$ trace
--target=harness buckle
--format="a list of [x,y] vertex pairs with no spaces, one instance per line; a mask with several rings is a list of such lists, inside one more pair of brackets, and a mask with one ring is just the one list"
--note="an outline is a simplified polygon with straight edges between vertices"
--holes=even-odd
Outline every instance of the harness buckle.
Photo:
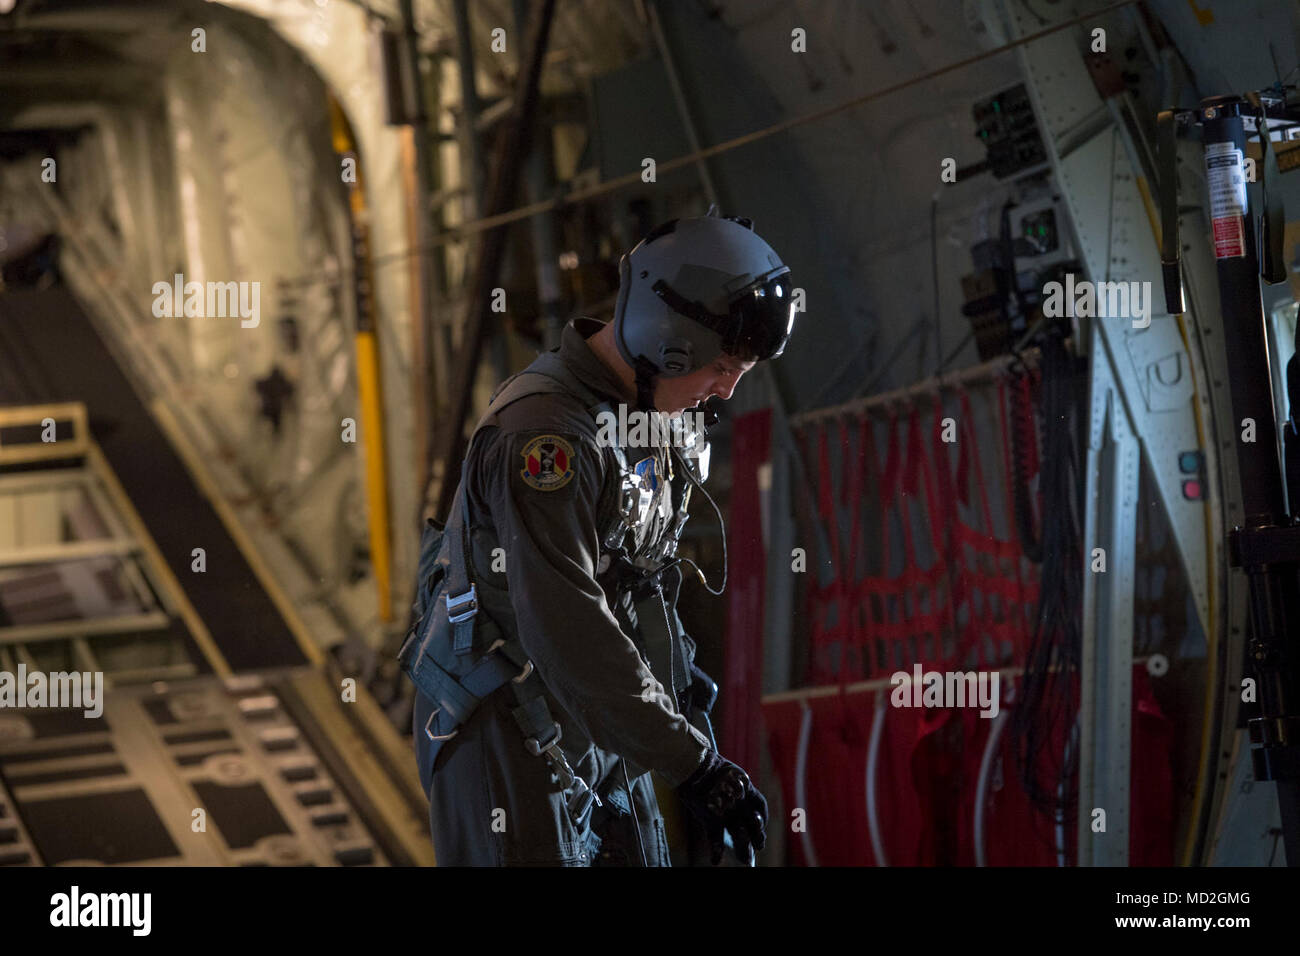
[[539,743],[536,736],[526,738],[524,742],[526,750],[533,756],[545,757],[552,770],[559,776],[562,788],[566,789],[572,786],[577,778],[563,753],[558,746],[562,736],[562,732],[558,722],[553,722],[554,734],[546,744]]
[[[576,788],[571,796],[569,807],[580,817],[585,807],[593,803],[597,806],[603,805],[598,795],[589,786],[584,779],[574,772],[559,744],[562,738],[562,730],[558,722],[552,721],[553,733],[545,744],[541,743],[537,735],[527,736],[524,740],[525,748],[530,755],[545,758],[550,769],[558,776],[562,789]],[[527,661],[522,672],[510,680],[519,685],[528,678],[533,670],[532,661]],[[489,653],[496,650],[505,641],[497,640],[489,649]]]
[[475,585],[471,583],[468,591],[458,595],[446,595],[450,623],[461,623],[474,617],[478,610],[477,594]]
[[525,747],[532,756],[550,756],[559,743],[562,737],[562,731],[558,722],[553,722],[554,736],[544,745],[538,742],[536,735],[525,739]]

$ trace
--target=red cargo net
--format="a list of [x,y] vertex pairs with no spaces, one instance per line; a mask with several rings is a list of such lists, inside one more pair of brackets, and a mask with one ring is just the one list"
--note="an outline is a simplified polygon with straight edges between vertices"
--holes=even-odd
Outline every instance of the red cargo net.
[[[809,681],[815,685],[881,677],[913,667],[1006,666],[1023,662],[1037,590],[1036,568],[1026,562],[1014,529],[1011,448],[1008,439],[1005,379],[996,388],[1002,490],[1006,499],[1007,535],[997,537],[970,395],[962,391],[950,443],[943,441],[945,408],[935,401],[927,443],[921,410],[913,404],[902,417],[893,410],[883,422],[865,415],[809,425],[802,436],[807,462],[815,464],[818,525],[826,543],[817,570],[828,569],[829,581],[811,574],[806,595],[811,626]],[[863,542],[863,505],[873,509],[881,527],[876,542]],[[901,531],[902,569],[892,574],[889,565],[897,532]],[[830,447],[832,430],[838,431],[840,480],[836,483]],[[884,430],[885,455],[881,464],[876,431]],[[929,560],[922,566],[917,545],[927,549]],[[847,551],[841,536],[846,517],[849,530]],[[1026,471],[1037,473],[1036,448]],[[962,509],[975,513],[968,521]]]
[[[957,393],[952,442],[943,442],[946,411],[937,398],[925,413],[914,404],[876,419],[863,415],[810,423],[802,435],[810,480],[816,489],[817,562],[807,577],[810,631],[809,683],[840,689],[763,705],[769,748],[785,800],[791,860],[806,865],[1068,865],[1078,858],[1073,819],[1053,820],[1030,804],[1016,774],[1010,728],[1019,680],[1003,673],[1000,714],[986,720],[973,708],[893,707],[887,678],[898,670],[989,670],[1024,666],[1039,599],[1038,568],[1025,559],[1015,527],[1014,471],[1032,481],[1039,471],[1038,437],[1031,401],[1035,378],[1020,376],[975,394]],[[1130,865],[1167,865],[1172,861],[1170,729],[1140,664],[1134,674],[1133,752],[1146,755],[1132,770]],[[996,405],[996,443],[979,441],[975,410],[982,395]],[[1001,485],[1006,535],[998,536],[989,484]],[[849,682],[878,679],[879,687],[851,694]],[[1025,412],[1010,421],[1010,389]],[[1068,728],[1061,727],[1051,749],[1060,755]],[[1025,460],[1013,462],[1012,426]]]
[[[945,443],[945,409],[936,397],[927,412],[915,403],[876,419],[865,414],[811,423],[801,436],[816,496],[817,562],[807,580],[810,628],[809,684],[841,686],[838,694],[764,705],[770,751],[789,807],[804,811],[803,828],[790,832],[793,861],[807,865],[926,865],[974,862],[975,787],[992,725],[972,712],[890,707],[890,686],[868,692],[846,693],[850,681],[886,679],[896,671],[985,669],[1023,664],[1037,593],[1037,569],[1025,560],[1014,527],[1013,463],[1007,412],[1008,384],[1002,380],[986,394],[997,406],[997,441],[980,445],[971,395],[963,392]],[[984,801],[987,862],[1054,863],[1041,838],[1027,843],[1020,857],[1008,859],[1004,848],[1018,845],[1031,821],[1000,737]],[[984,455],[990,455],[1004,495],[1006,536],[997,536]],[[1036,452],[1025,465],[1031,478],[1037,471]]]

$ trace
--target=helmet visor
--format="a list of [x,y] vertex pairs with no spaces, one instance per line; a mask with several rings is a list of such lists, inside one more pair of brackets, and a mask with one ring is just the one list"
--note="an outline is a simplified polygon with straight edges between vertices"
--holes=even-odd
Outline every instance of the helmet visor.
[[795,314],[789,270],[783,266],[757,280],[740,291],[731,301],[729,309],[731,323],[723,342],[723,351],[757,361],[764,361],[781,355],[792,331]]

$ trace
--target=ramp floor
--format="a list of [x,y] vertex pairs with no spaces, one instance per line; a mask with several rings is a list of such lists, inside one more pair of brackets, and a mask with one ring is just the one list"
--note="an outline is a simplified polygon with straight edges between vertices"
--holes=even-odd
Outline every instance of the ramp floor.
[[[297,666],[307,663],[299,645],[217,514],[205,498],[74,297],[60,286],[48,290],[0,294],[0,405],[82,401],[88,409],[92,433],[175,576],[233,671]],[[201,547],[206,553],[206,572],[192,571],[192,550]],[[212,668],[193,644],[195,662],[206,671]]]

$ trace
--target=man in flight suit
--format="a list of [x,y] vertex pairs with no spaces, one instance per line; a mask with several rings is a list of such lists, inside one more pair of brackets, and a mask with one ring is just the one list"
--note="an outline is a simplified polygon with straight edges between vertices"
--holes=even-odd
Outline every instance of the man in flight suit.
[[[614,322],[577,319],[566,327],[558,347],[500,386],[470,441],[455,502],[445,527],[429,520],[422,543],[414,625],[399,657],[417,688],[413,725],[419,775],[429,798],[433,844],[442,865],[670,865],[667,841],[649,770],[675,789],[705,835],[716,865],[728,840],[738,860],[749,864],[765,839],[767,804],[742,769],[718,755],[707,719],[717,687],[694,664],[694,644],[682,630],[674,607],[683,572],[675,552],[693,487],[703,492],[709,454],[704,435],[681,412],[714,396],[725,400],[752,364],[781,354],[793,324],[788,269],[745,219],[716,215],[665,222],[622,259]],[[607,426],[630,412],[672,415],[671,442],[636,446]]]

